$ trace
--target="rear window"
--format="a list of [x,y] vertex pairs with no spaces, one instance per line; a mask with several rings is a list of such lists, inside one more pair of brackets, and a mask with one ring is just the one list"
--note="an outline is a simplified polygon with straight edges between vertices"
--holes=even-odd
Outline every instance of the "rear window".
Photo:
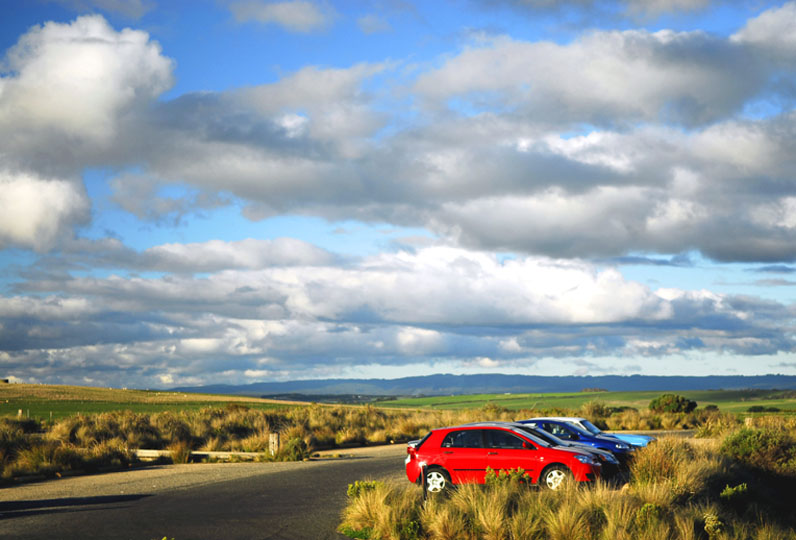
[[483,448],[482,430],[461,430],[459,431],[452,431],[445,436],[441,445],[442,447],[457,448]]
[[418,449],[428,440],[432,433],[430,432],[427,434],[415,444],[411,445],[416,449]]

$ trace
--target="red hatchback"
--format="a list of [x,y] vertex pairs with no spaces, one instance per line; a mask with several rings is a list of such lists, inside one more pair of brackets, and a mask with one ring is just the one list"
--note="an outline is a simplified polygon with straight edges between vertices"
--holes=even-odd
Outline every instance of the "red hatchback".
[[421,440],[410,442],[407,448],[406,471],[409,481],[420,484],[425,470],[427,488],[429,492],[443,491],[449,484],[474,483],[485,483],[487,467],[497,472],[521,468],[528,474],[532,482],[556,490],[566,478],[573,478],[581,483],[593,481],[600,476],[601,465],[592,455],[575,449],[553,446],[529,435],[521,427],[502,423],[481,423],[433,430]]

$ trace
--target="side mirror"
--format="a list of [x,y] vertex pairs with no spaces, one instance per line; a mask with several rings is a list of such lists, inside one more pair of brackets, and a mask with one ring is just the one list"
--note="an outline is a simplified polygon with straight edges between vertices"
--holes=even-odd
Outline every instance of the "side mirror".
[[531,450],[535,450],[536,449],[534,446],[527,442],[523,442],[523,446],[522,444],[523,449]]

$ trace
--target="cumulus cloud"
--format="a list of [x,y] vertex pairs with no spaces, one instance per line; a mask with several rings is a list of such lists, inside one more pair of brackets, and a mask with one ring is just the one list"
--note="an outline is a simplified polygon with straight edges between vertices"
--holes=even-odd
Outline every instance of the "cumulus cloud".
[[89,216],[89,202],[79,177],[84,167],[99,164],[115,154],[121,123],[134,112],[145,110],[157,96],[171,85],[172,62],[161,55],[160,47],[145,32],[128,29],[117,32],[100,16],[83,16],[68,24],[50,22],[32,28],[7,52],[0,81],[0,139],[4,140],[0,152],[0,246],[17,245],[43,251],[55,247],[59,240],[71,237],[73,226],[87,222]]
[[[793,340],[784,329],[794,314],[778,303],[720,295],[706,291],[654,290],[626,279],[615,269],[599,269],[585,262],[529,257],[501,261],[492,255],[448,247],[431,247],[412,253],[380,254],[342,267],[323,261],[322,253],[310,253],[307,260],[287,260],[292,266],[280,266],[277,257],[259,255],[259,248],[278,248],[254,242],[225,244],[216,242],[193,246],[162,246],[143,257],[159,259],[176,272],[190,249],[211,273],[202,277],[171,274],[157,278],[128,277],[41,279],[23,286],[38,296],[0,298],[0,339],[7,344],[0,360],[9,370],[27,361],[30,373],[52,361],[59,362],[62,377],[73,369],[97,374],[112,363],[120,372],[142,381],[168,375],[175,384],[213,380],[240,382],[254,372],[274,377],[299,373],[323,373],[332,365],[403,364],[416,362],[459,361],[494,367],[546,357],[576,358],[599,355],[660,357],[698,351],[768,354],[793,350]],[[292,241],[284,242],[290,257],[295,257]],[[222,258],[237,260],[223,266]]]
[[31,248],[37,251],[45,251],[53,247],[62,236],[70,234],[72,225],[87,222],[89,215],[89,202],[83,189],[74,182],[60,179],[44,178],[31,173],[17,173],[0,170],[0,249],[9,246]]
[[777,8],[773,8],[765,11],[758,16],[749,20],[744,27],[730,38],[732,42],[743,45],[749,44],[759,48],[793,67],[793,57],[796,52],[796,3],[788,2]]
[[[496,99],[496,109],[508,105],[536,118],[556,123],[585,122],[600,125],[622,124],[627,121],[673,121],[690,125],[714,121],[739,110],[746,100],[762,90],[769,75],[749,52],[739,47],[733,47],[725,40],[701,32],[645,31],[591,32],[569,44],[561,45],[549,42],[524,42],[505,37],[489,38],[471,45],[436,69],[422,74],[415,84],[416,93],[429,101],[444,104],[453,96],[478,103]],[[740,81],[737,77],[739,66],[744,66],[746,76]]]
[[302,0],[297,0],[281,2],[267,2],[255,0],[234,1],[229,7],[238,22],[254,21],[267,24],[271,23],[280,25],[292,32],[308,33],[323,28],[329,24],[331,19],[331,14],[320,8],[316,3]]
[[[795,115],[785,104],[792,98],[794,3],[755,16],[730,39],[702,32],[594,31],[566,43],[524,41],[510,36],[482,36],[428,64],[368,63],[339,67],[304,66],[267,84],[158,100],[172,82],[174,65],[144,31],[114,29],[99,15],[34,27],[7,54],[0,82],[0,248],[16,246],[54,253],[41,258],[0,297],[0,367],[43,380],[107,380],[111,365],[121,382],[192,384],[215,380],[239,382],[253,375],[272,378],[328,372],[336,366],[389,365],[447,362],[490,368],[529,365],[545,358],[668,358],[695,353],[750,355],[792,353],[793,308],[774,302],[697,291],[657,290],[625,278],[618,270],[583,262],[588,257],[611,259],[641,252],[652,261],[694,250],[717,260],[791,263],[796,258]],[[88,166],[113,169],[110,201],[141,221],[175,225],[189,212],[240,203],[250,219],[286,214],[423,227],[437,235],[430,247],[349,260],[296,239],[172,242],[136,251],[113,239],[73,238],[74,228],[90,219],[90,205],[79,176]],[[240,21],[255,20],[306,33],[328,25],[329,13],[308,2],[237,2],[229,6]],[[702,2],[652,0],[637,4],[637,16],[703,7]],[[747,107],[762,99],[772,104],[765,115],[749,116]],[[593,9],[598,2],[556,3]],[[495,251],[515,253],[515,257],[497,258]]]
[[172,62],[161,55],[160,45],[149,40],[147,32],[129,29],[117,32],[100,16],[83,16],[68,24],[50,22],[31,28],[7,54],[5,64],[11,75],[2,78],[0,97],[0,129],[7,133],[23,125],[28,130],[56,130],[66,136],[84,138],[94,143],[101,143],[116,132],[119,118],[142,104],[146,104],[172,85]]
[[293,238],[280,238],[273,240],[248,239],[232,242],[226,242],[215,240],[202,243],[188,244],[166,244],[147,249],[141,255],[142,267],[153,270],[176,272],[209,272],[224,269],[257,269],[272,266],[318,266],[334,262],[335,258],[332,254],[313,245]]

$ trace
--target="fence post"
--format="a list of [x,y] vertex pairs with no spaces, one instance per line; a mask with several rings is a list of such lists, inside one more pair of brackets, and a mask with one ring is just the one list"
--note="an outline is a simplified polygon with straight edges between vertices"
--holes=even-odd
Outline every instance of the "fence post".
[[18,418],[22,418],[23,414],[23,409],[19,409],[18,412]]
[[423,499],[424,505],[428,497],[427,483],[427,468],[424,464],[421,467],[421,485],[423,493]]
[[279,449],[279,444],[280,440],[279,433],[269,433],[269,451],[272,456],[276,455]]

